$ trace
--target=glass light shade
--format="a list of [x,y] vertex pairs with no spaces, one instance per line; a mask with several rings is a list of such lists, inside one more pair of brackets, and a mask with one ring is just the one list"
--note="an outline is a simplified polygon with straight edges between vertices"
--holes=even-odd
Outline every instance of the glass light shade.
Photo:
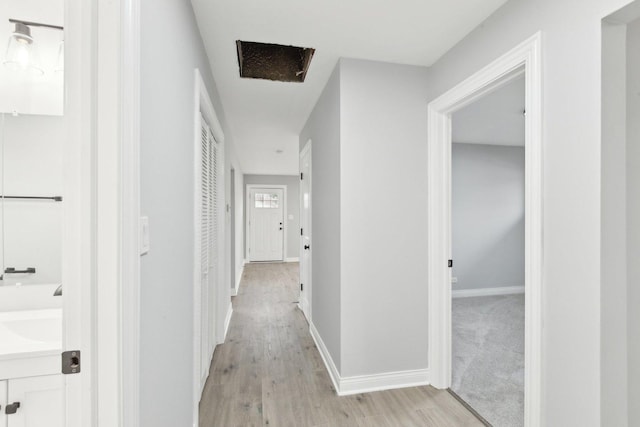
[[54,72],[59,73],[64,72],[64,40],[62,40],[59,45],[57,57],[56,65],[54,69]]
[[30,36],[30,32],[26,32],[16,25],[16,30],[9,38],[5,56],[4,65],[9,68],[20,71],[20,70],[27,71],[36,75],[43,75],[44,71],[41,67],[37,53],[34,47],[33,37]]

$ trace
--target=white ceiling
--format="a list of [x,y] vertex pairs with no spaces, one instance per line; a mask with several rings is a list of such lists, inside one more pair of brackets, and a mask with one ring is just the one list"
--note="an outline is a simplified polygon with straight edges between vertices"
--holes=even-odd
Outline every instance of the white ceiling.
[[[210,60],[232,135],[236,144],[240,165],[244,173],[263,174],[298,174],[298,135],[317,100],[339,57],[357,58],[407,64],[429,66],[506,1],[500,0],[311,0],[191,0]],[[289,83],[244,79],[239,76],[235,43],[236,39],[316,48],[305,83]],[[285,152],[277,155],[275,149],[281,149]]]
[[525,105],[525,81],[522,77],[513,81],[456,112],[452,115],[452,142],[457,143],[470,143],[515,146],[525,146],[525,122],[523,113]]

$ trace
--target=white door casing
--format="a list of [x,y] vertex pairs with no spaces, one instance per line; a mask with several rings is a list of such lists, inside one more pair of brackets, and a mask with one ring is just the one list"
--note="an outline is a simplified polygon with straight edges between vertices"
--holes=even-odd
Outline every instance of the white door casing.
[[311,250],[312,250],[311,239],[312,228],[311,226],[312,192],[311,149],[311,141],[309,141],[300,154],[300,170],[301,174],[300,193],[300,224],[301,228],[300,247],[300,295],[299,299],[300,303],[300,307],[309,323],[311,322],[312,263]]
[[447,262],[451,255],[451,114],[503,85],[524,72],[526,92],[525,111],[525,260],[525,427],[537,427],[541,425],[542,329],[542,132],[541,32],[536,34],[433,101],[428,106],[428,210],[427,225],[429,238],[428,243],[428,362],[432,385],[438,388],[448,388],[451,384],[451,271]]
[[247,203],[249,210],[248,226],[249,236],[249,261],[284,261],[284,245],[286,228],[285,219],[285,189],[272,186],[259,187],[253,186],[248,189],[248,199]]

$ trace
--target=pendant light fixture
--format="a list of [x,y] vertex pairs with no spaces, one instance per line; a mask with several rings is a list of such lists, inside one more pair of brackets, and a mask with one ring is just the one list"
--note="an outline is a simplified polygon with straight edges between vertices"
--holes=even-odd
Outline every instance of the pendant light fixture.
[[[16,26],[14,32],[10,35],[3,64],[7,67],[17,70],[21,70],[28,71],[36,75],[44,75],[44,70],[40,62],[34,39],[31,34],[31,27],[42,27],[62,31],[64,27],[32,22],[10,19],[8,21]],[[64,52],[62,44],[58,53],[58,62],[63,61],[60,57]]]

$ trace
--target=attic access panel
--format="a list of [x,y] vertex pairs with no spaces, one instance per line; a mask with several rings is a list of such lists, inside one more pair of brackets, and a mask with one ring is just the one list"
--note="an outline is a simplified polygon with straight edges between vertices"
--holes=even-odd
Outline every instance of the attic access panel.
[[265,43],[236,40],[240,76],[244,78],[265,79],[274,81],[289,82],[304,82],[310,63],[316,49]]

